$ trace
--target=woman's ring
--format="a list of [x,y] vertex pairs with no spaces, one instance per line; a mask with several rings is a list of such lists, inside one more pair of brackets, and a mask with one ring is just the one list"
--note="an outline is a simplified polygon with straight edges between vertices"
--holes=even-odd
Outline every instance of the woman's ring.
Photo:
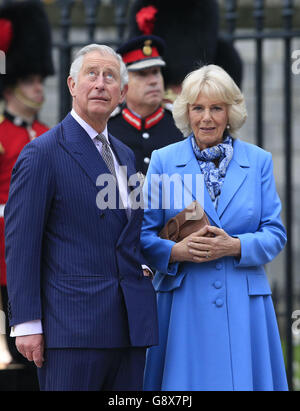
[[206,259],[210,258],[209,257],[209,251],[206,251]]

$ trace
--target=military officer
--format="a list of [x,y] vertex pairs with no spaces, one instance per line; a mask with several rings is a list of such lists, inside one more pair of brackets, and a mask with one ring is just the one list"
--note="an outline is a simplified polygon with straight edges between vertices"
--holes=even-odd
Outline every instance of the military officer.
[[117,51],[122,57],[127,67],[129,75],[128,91],[125,104],[117,108],[111,117],[108,123],[108,128],[110,133],[119,139],[133,150],[136,157],[137,170],[145,174],[147,170],[150,160],[152,151],[154,150],[179,141],[183,138],[182,133],[176,128],[172,115],[170,104],[163,104],[164,94],[164,83],[162,69],[166,64],[162,57],[164,49],[164,42],[161,38],[151,35],[144,35],[130,40],[121,46]]

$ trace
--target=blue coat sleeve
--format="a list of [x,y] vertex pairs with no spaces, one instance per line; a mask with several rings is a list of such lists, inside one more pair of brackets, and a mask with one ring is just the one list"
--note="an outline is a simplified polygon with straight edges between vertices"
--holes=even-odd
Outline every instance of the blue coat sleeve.
[[260,225],[257,231],[253,233],[245,233],[237,235],[241,242],[241,257],[239,261],[236,260],[236,267],[246,267],[263,265],[269,262],[276,257],[278,253],[282,250],[286,242],[286,232],[280,218],[281,204],[279,197],[277,193],[273,173],[273,168],[272,155],[266,152],[265,160],[262,166],[261,171],[261,214]]
[[160,162],[157,150],[154,150],[152,154],[144,186],[144,202],[145,206],[144,213],[144,217],[141,234],[141,242],[143,253],[149,264],[163,274],[176,275],[178,269],[179,263],[169,264],[172,247],[174,246],[175,242],[162,239],[157,235],[165,224],[164,213],[163,208],[155,207],[161,197],[161,185],[156,184],[157,179],[163,172]]
[[8,201],[5,208],[5,233],[7,276],[7,282],[11,315],[9,325],[13,325],[37,319],[42,319],[41,294],[41,267],[43,235],[51,202],[51,197],[54,190],[54,184],[46,154],[41,152],[40,148],[34,142],[28,144],[22,151],[13,170]]

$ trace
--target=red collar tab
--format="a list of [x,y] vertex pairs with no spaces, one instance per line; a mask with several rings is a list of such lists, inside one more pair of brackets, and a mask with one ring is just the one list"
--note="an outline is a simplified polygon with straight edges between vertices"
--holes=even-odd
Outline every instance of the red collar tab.
[[[132,113],[128,108],[124,108],[122,111],[123,118],[130,124],[137,129],[140,130],[142,129],[142,124],[143,120],[139,117]],[[164,109],[161,107],[148,117],[144,119],[144,125],[145,129],[148,129],[152,127],[158,123],[164,116]]]
[[157,111],[150,116],[145,119],[145,129],[148,129],[154,126],[155,125],[163,118],[164,114],[164,110],[161,106]]
[[142,126],[142,120],[131,112],[128,108],[124,108],[122,111],[123,118],[130,124],[134,127],[139,130],[141,130]]

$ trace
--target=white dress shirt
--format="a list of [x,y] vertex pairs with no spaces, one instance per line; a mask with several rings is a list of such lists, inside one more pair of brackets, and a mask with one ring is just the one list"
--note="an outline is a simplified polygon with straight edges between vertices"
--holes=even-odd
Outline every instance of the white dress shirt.
[[[111,151],[114,162],[120,195],[128,218],[130,217],[131,210],[130,206],[130,202],[129,189],[127,184],[127,180],[124,176],[119,170],[120,166],[112,150]],[[13,337],[29,335],[36,334],[43,334],[42,324],[40,319],[19,324],[11,327],[11,332],[10,336]],[[87,123],[72,109],[71,114],[74,119],[78,122],[87,133],[94,142],[95,137],[97,137],[99,133],[95,130]],[[101,134],[104,135],[109,144],[109,142],[107,127],[106,126]],[[148,266],[144,265],[143,264],[142,269],[147,269],[151,272]],[[97,142],[101,144],[100,151],[102,146],[101,142]],[[96,147],[98,148],[98,144]]]

